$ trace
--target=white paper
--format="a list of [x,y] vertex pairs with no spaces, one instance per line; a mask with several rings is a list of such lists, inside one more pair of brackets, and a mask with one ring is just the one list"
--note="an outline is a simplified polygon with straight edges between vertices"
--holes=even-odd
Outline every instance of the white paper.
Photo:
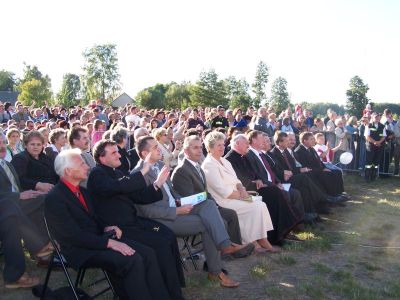
[[286,183],[282,184],[282,185],[285,191],[289,191],[289,190],[291,186],[291,184],[289,183]]
[[185,197],[184,197],[180,199],[181,205],[195,205],[200,203],[206,200],[207,198],[207,194],[206,192],[202,192],[202,193],[197,194]]

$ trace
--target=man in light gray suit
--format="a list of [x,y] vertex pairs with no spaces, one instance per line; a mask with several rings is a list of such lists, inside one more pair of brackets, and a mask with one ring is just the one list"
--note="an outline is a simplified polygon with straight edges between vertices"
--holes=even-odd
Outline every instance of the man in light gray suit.
[[[208,277],[212,280],[219,280],[222,287],[237,287],[239,283],[231,279],[221,271],[222,267],[221,259],[219,251],[223,254],[229,254],[236,253],[240,251],[246,252],[250,246],[243,246],[232,243],[226,230],[221,216],[219,213],[215,203],[211,200],[206,200],[196,205],[184,205],[180,206],[180,196],[173,189],[169,179],[163,186],[159,187],[162,191],[163,195],[163,199],[155,203],[144,205],[136,205],[139,215],[150,218],[162,223],[167,226],[178,236],[186,236],[201,233],[206,259],[208,263],[209,274]],[[139,172],[143,165],[143,158],[150,154],[150,162],[153,166],[150,170],[144,177],[147,184],[154,184],[158,173],[163,168],[163,163],[160,161],[162,157],[156,141],[153,137],[148,136],[139,138],[136,146],[138,155],[141,159],[138,164],[132,172]]]
[[[203,192],[207,192],[207,198],[215,201],[210,193],[208,193],[206,189],[206,180],[205,175],[199,164],[203,157],[202,148],[202,143],[200,137],[196,136],[189,136],[185,138],[183,147],[184,157],[182,161],[175,169],[171,178],[173,187],[180,195],[184,197]],[[237,214],[234,210],[218,206],[218,209],[225,223],[230,239],[235,243],[242,244],[240,228]]]

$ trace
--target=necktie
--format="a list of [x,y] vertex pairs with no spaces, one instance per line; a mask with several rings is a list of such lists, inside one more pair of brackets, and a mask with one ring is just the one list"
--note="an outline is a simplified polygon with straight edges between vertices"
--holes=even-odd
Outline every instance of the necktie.
[[204,183],[204,179],[202,173],[201,172],[200,165],[198,164],[196,164],[195,167],[203,183]]
[[88,208],[86,203],[82,194],[78,189],[75,193],[75,194],[84,208],[85,208],[86,211],[88,211]]
[[[176,205],[175,198],[174,198],[168,185],[167,182],[165,182],[162,187],[166,193],[168,197],[169,205],[171,207],[176,207]],[[154,165],[152,168],[156,175],[158,175],[159,171],[159,170],[158,166]]]
[[14,175],[8,166],[5,160],[3,158],[1,161],[0,159],[0,164],[5,172],[8,178],[9,179],[12,186],[13,191],[15,192],[19,192],[19,188]]
[[288,167],[290,171],[292,171],[292,167],[288,159],[287,155],[285,151],[283,151],[282,154],[287,166]]
[[265,156],[261,153],[259,154],[267,171],[268,172],[271,179],[271,181],[274,185],[276,183],[276,179],[274,174]]

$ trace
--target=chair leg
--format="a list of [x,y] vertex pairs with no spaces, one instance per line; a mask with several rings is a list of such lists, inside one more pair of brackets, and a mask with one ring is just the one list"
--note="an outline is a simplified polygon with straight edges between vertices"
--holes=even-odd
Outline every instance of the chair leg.
[[76,300],[79,300],[79,297],[77,293],[74,285],[73,284],[72,280],[68,271],[66,267],[64,261],[63,263],[62,258],[60,254],[58,255],[61,259],[61,265],[64,273],[67,279],[68,283],[70,287],[71,288]]
[[81,275],[83,270],[82,268],[79,268],[77,272],[77,274],[75,282],[75,287],[78,288],[80,284]]
[[107,273],[107,270],[106,272],[103,268],[102,271],[103,272],[106,279],[112,292],[114,297],[118,296],[117,295],[111,282],[109,277]]
[[41,295],[40,300],[43,300],[45,296],[48,285],[48,284],[53,267],[53,264],[54,254],[52,254],[51,258],[46,275],[46,277],[43,286]]
[[190,247],[188,243],[189,237],[185,238],[183,238],[184,244],[185,244],[185,248],[187,249],[189,256],[196,271],[197,269],[198,271],[197,263],[196,263],[192,252]]

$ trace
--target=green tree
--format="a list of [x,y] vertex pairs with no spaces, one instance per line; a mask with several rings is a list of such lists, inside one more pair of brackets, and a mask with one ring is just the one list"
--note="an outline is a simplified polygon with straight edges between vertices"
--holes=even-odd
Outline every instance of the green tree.
[[175,108],[179,108],[183,109],[188,107],[190,104],[191,88],[192,88],[190,83],[186,82],[184,82],[180,84],[174,82],[169,85],[169,86],[165,94],[165,98],[166,106],[168,109]]
[[279,77],[273,82],[271,92],[271,99],[270,103],[278,114],[289,106],[290,106],[290,100],[289,95],[287,89],[287,81],[283,77]]
[[137,103],[142,107],[144,107],[148,109],[163,108],[165,107],[165,94],[168,88],[168,85],[160,84],[156,84],[156,85],[145,89],[141,91],[137,94],[135,98]]
[[0,71],[0,91],[14,91],[16,82],[15,78],[15,74],[11,72],[7,71],[3,69],[3,70]]
[[81,89],[81,85],[79,76],[75,74],[68,73],[63,75],[63,81],[61,89],[57,96],[57,99],[59,103],[65,105],[63,106],[69,107],[75,105],[76,105],[80,102],[79,99],[79,94]]
[[48,75],[43,75],[39,70],[37,66],[32,66],[24,64],[24,74],[22,78],[18,81],[17,89],[20,93],[17,100],[21,101],[24,105],[30,105],[34,103],[39,106],[44,105],[46,101],[50,101],[52,96],[51,85],[51,81]]
[[232,109],[236,108],[240,108],[245,111],[252,103],[252,99],[249,93],[249,84],[244,78],[240,79],[236,79],[234,76],[230,76],[225,80],[228,99],[229,99],[230,106]]
[[253,100],[253,104],[257,109],[266,99],[266,95],[265,90],[269,75],[269,71],[268,67],[265,62],[262,61],[261,60],[257,66],[256,75],[254,81],[252,85],[252,89],[255,95],[255,96]]
[[364,83],[362,79],[358,76],[354,76],[350,81],[350,88],[346,92],[347,99],[346,102],[346,109],[349,114],[357,116],[358,118],[362,116],[362,112],[369,100],[366,95],[369,89],[368,85]]
[[84,64],[83,69],[85,73],[83,76],[85,96],[86,100],[100,98],[104,100],[109,101],[118,94],[121,88],[116,45],[112,44],[107,44],[103,45],[97,45],[84,51],[83,56],[85,61]]
[[200,73],[200,78],[193,87],[192,91],[193,91],[191,99],[192,105],[197,106],[206,106],[215,107],[219,105],[228,106],[229,101],[225,87],[224,81],[218,79],[218,75],[213,68],[208,71],[209,72],[204,71]]

